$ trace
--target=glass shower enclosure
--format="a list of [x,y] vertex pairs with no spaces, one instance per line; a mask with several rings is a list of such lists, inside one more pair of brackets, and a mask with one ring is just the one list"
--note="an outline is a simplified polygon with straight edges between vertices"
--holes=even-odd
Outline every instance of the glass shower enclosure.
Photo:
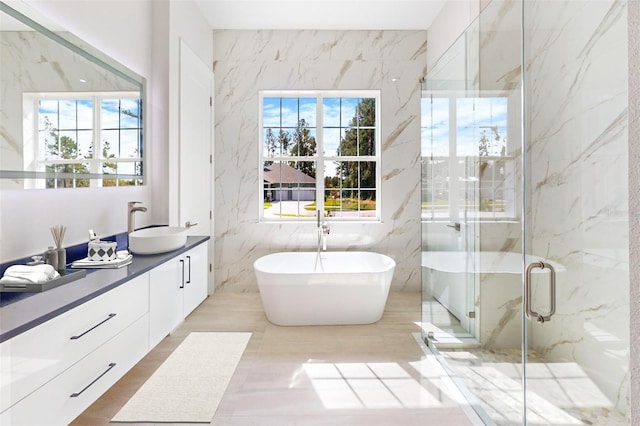
[[627,70],[627,25],[625,1],[494,1],[488,2],[478,17],[438,61],[422,82],[422,336],[479,402],[478,411],[489,424],[626,424],[629,399],[629,334]]

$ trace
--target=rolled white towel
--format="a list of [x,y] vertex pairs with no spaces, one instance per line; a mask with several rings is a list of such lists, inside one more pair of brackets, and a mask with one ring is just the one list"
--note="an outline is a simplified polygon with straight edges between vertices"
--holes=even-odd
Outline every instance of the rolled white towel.
[[40,265],[15,265],[8,267],[5,271],[3,278],[14,279],[19,282],[43,283],[59,277],[60,275],[51,265],[45,264]]

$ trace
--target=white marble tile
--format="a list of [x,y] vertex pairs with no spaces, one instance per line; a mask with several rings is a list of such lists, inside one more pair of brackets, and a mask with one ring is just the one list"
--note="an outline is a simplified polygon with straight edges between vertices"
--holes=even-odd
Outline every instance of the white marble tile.
[[421,31],[214,31],[214,70],[216,77],[216,187],[215,228],[217,289],[227,291],[257,291],[252,264],[259,256],[275,251],[314,250],[316,246],[316,230],[314,224],[258,224],[259,207],[258,162],[258,90],[274,89],[381,89],[382,124],[382,223],[333,224],[328,241],[329,249],[358,249],[382,252],[394,258],[397,264],[392,289],[420,289],[420,271],[419,262],[420,242],[419,199],[420,99],[419,80],[426,71],[426,33]]
[[[525,24],[529,29],[526,39],[527,64],[526,87],[530,149],[529,169],[531,173],[530,230],[532,250],[564,265],[566,270],[557,276],[557,313],[548,324],[531,326],[532,345],[548,359],[556,361],[576,361],[618,409],[624,410],[628,403],[627,381],[629,348],[628,327],[628,252],[627,159],[626,39],[626,1],[604,1],[600,2],[533,2],[525,4]],[[540,304],[547,297],[541,284]]]

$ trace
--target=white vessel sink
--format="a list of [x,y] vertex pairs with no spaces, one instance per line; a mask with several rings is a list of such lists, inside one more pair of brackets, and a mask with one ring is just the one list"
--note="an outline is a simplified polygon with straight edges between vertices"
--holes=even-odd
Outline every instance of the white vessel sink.
[[142,229],[134,231],[129,234],[129,251],[138,254],[154,254],[163,253],[175,250],[185,245],[187,238],[187,228],[172,226],[165,226],[161,227],[157,227]]

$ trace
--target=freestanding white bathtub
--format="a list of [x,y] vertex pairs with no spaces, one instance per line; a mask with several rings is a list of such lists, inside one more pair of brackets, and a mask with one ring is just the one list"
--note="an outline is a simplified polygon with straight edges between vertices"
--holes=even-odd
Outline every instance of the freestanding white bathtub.
[[387,255],[369,252],[322,252],[322,271],[319,262],[316,269],[316,252],[281,252],[263,256],[254,262],[254,268],[260,293],[267,318],[274,324],[291,326],[304,325],[341,325],[374,323],[382,317],[395,267],[395,261]]

